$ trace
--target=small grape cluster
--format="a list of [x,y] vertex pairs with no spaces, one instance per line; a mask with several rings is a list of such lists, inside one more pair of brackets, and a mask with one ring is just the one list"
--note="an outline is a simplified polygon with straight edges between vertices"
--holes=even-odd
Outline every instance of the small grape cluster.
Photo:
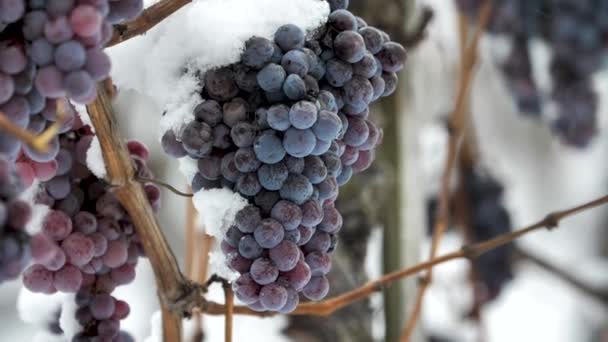
[[[485,241],[510,232],[512,228],[509,214],[501,202],[503,188],[496,180],[487,175],[482,174],[477,170],[467,170],[464,176],[463,187],[466,193],[470,210],[470,238],[472,243]],[[512,260],[513,254],[513,245],[506,245],[487,252],[475,259],[473,263],[479,282],[477,290],[483,289],[480,296],[481,304],[495,299],[500,293],[504,285],[513,278]]]
[[[0,32],[0,112],[17,126],[28,129],[34,133],[38,133],[57,119],[57,106],[61,98],[67,98],[78,103],[86,104],[92,102],[96,96],[96,82],[103,80],[109,75],[111,63],[109,58],[102,50],[104,45],[111,39],[113,31],[112,24],[131,19],[140,13],[143,7],[142,0],[95,1],[87,0],[0,0],[0,21],[8,24]],[[21,148],[21,142],[11,135],[3,134],[0,138],[0,151],[16,159]],[[36,162],[47,162],[54,158],[58,149],[58,140],[53,140],[49,151],[42,154],[24,145],[24,151],[27,157]],[[63,131],[68,132],[71,121],[67,118]]]
[[239,63],[208,71],[204,76],[203,102],[194,109],[194,119],[177,134],[169,129],[161,140],[166,152],[175,157],[189,156],[198,160],[198,171],[192,182],[193,190],[223,187],[234,190],[251,202],[240,211],[221,244],[230,267],[241,274],[234,284],[236,297],[255,310],[289,312],[297,307],[300,292],[309,300],[320,300],[328,294],[329,283],[326,277],[331,267],[330,254],[336,246],[336,235],[344,222],[334,203],[341,185],[347,183],[353,174],[367,169],[374,158],[374,150],[381,140],[382,132],[369,118],[369,103],[395,92],[398,79],[396,73],[403,68],[406,52],[402,46],[390,40],[387,34],[371,26],[345,9],[346,3],[330,2],[332,11],[326,24],[307,37],[299,27],[289,24],[279,27],[274,36],[274,42],[262,37],[254,37],[247,41]]
[[[109,185],[92,174],[86,166],[86,155],[94,135],[88,126],[84,126],[77,120],[73,131],[60,135],[60,148],[56,176],[43,183],[35,199],[37,203],[47,205],[50,209],[42,223],[42,231],[31,238],[30,249],[35,263],[24,272],[23,283],[30,291],[48,294],[57,292],[76,293],[76,301],[79,308],[75,316],[83,327],[83,331],[75,337],[75,341],[87,341],[94,337],[112,339],[119,335],[120,323],[130,312],[127,302],[115,299],[111,294],[116,287],[133,281],[137,262],[143,251],[130,218],[115,196],[109,190]],[[133,141],[128,144],[137,174],[152,177],[145,164],[150,153],[143,144]],[[160,190],[155,185],[145,184],[145,190],[152,207],[158,209],[160,204]]]
[[[510,36],[513,41],[513,49],[502,67],[508,86],[515,98],[518,106],[522,112],[538,116],[544,109],[556,111],[551,119],[552,130],[567,144],[577,147],[585,147],[590,143],[597,130],[597,95],[593,88],[592,79],[593,74],[600,69],[608,47],[608,26],[605,19],[608,14],[608,2],[601,0],[575,1],[571,0],[557,1],[547,0],[502,0],[493,2],[493,12],[488,29],[492,33]],[[548,70],[554,83],[547,99],[538,89],[533,76],[533,68],[530,58],[529,43],[532,38],[540,39],[552,49],[552,55]],[[456,0],[463,12],[473,15],[479,10],[481,0]],[[549,102],[555,106],[548,106]]]
[[25,230],[25,226],[29,222],[31,215],[31,210],[30,205],[25,202],[17,199],[23,190],[21,182],[17,174],[11,161],[4,156],[0,154],[0,283],[18,277],[21,272],[29,261],[29,252],[28,248],[29,236]]

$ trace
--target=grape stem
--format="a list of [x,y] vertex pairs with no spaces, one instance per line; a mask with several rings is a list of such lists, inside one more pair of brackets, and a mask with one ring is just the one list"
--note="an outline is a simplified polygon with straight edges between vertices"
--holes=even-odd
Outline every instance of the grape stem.
[[[568,209],[551,213],[535,223],[520,229],[483,242],[463,246],[458,250],[433,258],[429,260],[401,270],[387,274],[360,287],[330,299],[315,303],[307,303],[301,304],[289,315],[303,315],[328,316],[341,309],[376,292],[380,291],[394,282],[416,274],[421,271],[431,269],[437,265],[458,259],[474,259],[489,251],[512,242],[530,233],[543,229],[551,230],[557,227],[562,220],[566,218],[603,205],[608,204],[608,195],[607,195],[578,206]],[[211,315],[223,315],[226,309],[224,305],[209,301],[201,297],[198,304],[201,311]],[[235,314],[244,315],[251,315],[264,317],[276,315],[274,313],[264,312],[256,312],[244,306],[237,306],[233,309]]]
[[5,131],[14,136],[19,140],[28,145],[38,152],[45,153],[48,151],[50,142],[59,132],[67,115],[63,106],[63,101],[58,101],[57,110],[57,120],[50,126],[41,133],[37,135],[27,130],[16,125],[8,119],[4,113],[0,112],[0,129]]
[[192,0],[163,0],[146,9],[134,20],[127,23],[114,25],[114,33],[112,38],[106,47],[110,47],[126,41],[132,38],[145,33],[154,27],[172,14],[180,9],[184,6],[192,2]]
[[234,303],[234,294],[231,286],[228,282],[224,282],[223,286],[225,297],[225,309],[226,307],[225,316],[225,342],[232,342],[233,325]]
[[[436,256],[439,245],[448,226],[450,207],[450,183],[453,171],[458,160],[468,119],[466,108],[473,76],[473,71],[477,61],[477,53],[478,45],[484,29],[488,24],[491,12],[491,2],[485,0],[480,10],[478,24],[471,43],[464,51],[462,56],[461,73],[455,107],[449,118],[448,154],[441,182],[441,188],[432,239],[430,255],[429,259],[433,260]],[[424,296],[432,281],[432,267],[424,277],[419,287],[412,313],[407,321],[399,341],[404,342],[409,341],[414,331],[421,312]],[[466,44],[465,40],[460,44]]]
[[191,193],[182,192],[173,186],[169,184],[159,180],[153,178],[149,178],[141,176],[136,177],[140,182],[147,183],[152,183],[165,188],[177,195],[184,197],[193,197],[193,194]]
[[127,147],[119,132],[118,126],[115,120],[109,94],[105,86],[99,85],[96,99],[87,109],[101,146],[103,156],[107,171],[107,180],[113,187],[114,193],[128,213],[134,223],[136,231],[143,245],[145,253],[151,264],[155,275],[160,303],[163,308],[163,335],[164,341],[181,341],[181,312],[176,310],[176,306],[181,306],[198,296],[195,286],[184,277],[155,217],[154,213],[148,201],[142,185],[136,178]]

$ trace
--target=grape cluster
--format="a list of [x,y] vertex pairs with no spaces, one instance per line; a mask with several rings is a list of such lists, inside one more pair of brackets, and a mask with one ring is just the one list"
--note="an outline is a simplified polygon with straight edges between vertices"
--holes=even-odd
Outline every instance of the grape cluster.
[[298,305],[300,292],[309,300],[321,300],[329,291],[327,275],[331,267],[330,255],[336,245],[336,235],[342,226],[342,217],[334,205],[340,186],[348,182],[352,175],[368,168],[375,157],[374,150],[381,140],[382,132],[369,118],[369,103],[395,92],[398,79],[396,73],[403,68],[406,52],[402,46],[390,40],[387,34],[371,26],[345,9],[346,3],[331,2],[332,10],[327,23],[308,37],[299,27],[289,24],[280,27],[274,35],[274,41],[261,37],[254,37],[247,41],[239,63],[208,71],[202,80],[204,101],[195,108],[193,120],[177,134],[169,129],[161,140],[166,152],[175,157],[189,156],[198,160],[198,171],[192,182],[193,190],[223,187],[234,190],[249,200],[250,204],[238,213],[233,226],[229,228],[221,245],[231,268],[241,274],[234,284],[236,296],[254,310],[290,312]]
[[[463,187],[466,193],[470,210],[470,238],[472,243],[485,241],[510,232],[512,228],[509,214],[501,202],[503,188],[496,180],[475,170],[467,170],[464,175]],[[478,290],[483,289],[481,299],[482,303],[495,299],[500,293],[504,285],[513,278],[512,260],[513,252],[513,245],[506,245],[482,254],[472,262],[478,276]]]
[[[8,24],[0,32],[0,112],[19,127],[38,133],[57,119],[57,107],[64,97],[81,104],[91,103],[96,95],[96,83],[106,78],[110,71],[110,59],[102,50],[104,45],[111,39],[113,31],[112,24],[131,19],[141,12],[143,5],[142,0],[0,0],[0,23]],[[27,146],[22,146],[27,158],[36,162],[46,163],[54,158],[58,150],[58,140],[51,141],[51,149],[45,153],[40,153]],[[3,134],[0,138],[0,152],[16,158],[21,148],[21,143],[11,135]],[[66,118],[63,133],[70,129],[71,118]]]
[[11,161],[4,156],[0,154],[0,283],[17,277],[29,261],[29,249],[28,251],[29,236],[25,230],[25,225],[29,222],[31,215],[31,209],[29,204],[18,199],[23,189],[21,182],[17,174]]
[[[76,293],[77,310],[76,317],[82,326],[83,330],[73,341],[89,341],[93,337],[111,340],[119,336],[120,321],[130,313],[127,302],[115,299],[111,294],[116,287],[129,283],[135,278],[135,266],[143,251],[129,216],[104,181],[91,174],[86,165],[86,154],[94,136],[89,128],[77,121],[73,130],[60,136],[56,175],[43,183],[35,201],[49,206],[50,210],[42,222],[42,231],[32,236],[30,246],[34,264],[25,270],[23,278],[24,285],[31,291],[49,294],[56,292]],[[147,148],[139,142],[131,141],[128,145],[137,174],[151,177],[145,162],[149,155]],[[153,208],[158,209],[160,204],[160,191],[155,185],[145,184],[145,191]]]
[[[514,43],[511,53],[502,67],[508,85],[521,111],[539,116],[544,110],[555,111],[550,119],[552,129],[565,143],[577,147],[583,147],[589,144],[597,130],[597,95],[592,86],[592,75],[601,68],[602,60],[606,58],[608,45],[608,26],[605,19],[608,14],[608,2],[601,0],[532,0],[501,0],[492,2],[494,10],[488,28],[490,32],[511,37]],[[541,39],[552,49],[552,55],[548,71],[553,83],[549,95],[541,94],[532,75],[533,71],[529,54],[529,41],[533,38]],[[477,12],[481,4],[481,0],[456,0],[464,12],[473,15]]]

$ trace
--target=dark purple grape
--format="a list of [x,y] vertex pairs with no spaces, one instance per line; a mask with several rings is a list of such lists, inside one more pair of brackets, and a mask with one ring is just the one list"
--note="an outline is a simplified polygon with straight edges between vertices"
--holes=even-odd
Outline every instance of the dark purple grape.
[[278,310],[280,313],[287,314],[294,311],[297,307],[299,303],[299,296],[297,291],[291,288],[286,288],[288,294],[287,297],[287,301],[285,305],[280,309]]
[[317,185],[317,188],[319,192],[319,197],[321,200],[325,200],[333,197],[337,195],[338,193],[338,183],[336,179],[337,178],[329,177],[322,182]]
[[256,127],[250,123],[244,122],[240,122],[232,127],[231,133],[231,137],[235,145],[239,147],[243,147],[252,146],[256,135]]
[[339,186],[342,186],[349,182],[352,177],[353,173],[353,168],[350,166],[344,166],[340,174],[336,179]]
[[232,143],[230,135],[230,128],[223,124],[219,124],[213,128],[213,147],[216,147],[220,149],[227,149],[232,146]]
[[224,103],[223,108],[223,121],[228,127],[232,127],[238,124],[238,123],[247,119],[248,103],[244,99],[240,98],[235,98],[228,102]]
[[255,238],[251,235],[244,235],[240,240],[238,244],[238,248],[239,254],[248,259],[255,259],[261,257],[263,252],[263,248],[256,242]]
[[263,190],[255,196],[254,200],[255,204],[259,207],[264,214],[269,214],[272,208],[276,202],[280,200],[279,192],[273,191],[269,191]]
[[208,156],[198,160],[198,170],[202,176],[209,180],[216,180],[220,178],[221,174],[221,158],[214,156]]
[[302,261],[300,259],[296,264],[296,265],[293,269],[287,272],[281,273],[279,280],[285,279],[286,283],[290,286],[297,291],[303,289],[310,280],[311,276],[311,271],[309,265]]
[[199,104],[194,110],[194,115],[195,119],[204,122],[212,127],[214,127],[222,122],[222,109],[220,105],[217,101],[212,100],[208,100]]
[[284,150],[290,155],[294,157],[304,157],[310,155],[314,149],[316,144],[316,138],[314,134],[311,129],[306,129],[302,130],[298,129],[292,127],[287,130],[284,135],[283,142],[283,146]]
[[269,250],[269,256],[279,270],[279,271],[286,272],[292,270],[296,265],[299,259],[300,251],[298,247],[294,242],[283,240],[280,244]]
[[276,136],[274,132],[270,132],[266,131],[256,137],[254,144],[254,150],[258,159],[262,162],[268,164],[272,164],[276,163],[280,161],[284,158],[286,153],[282,143],[281,139]]
[[302,51],[298,50],[289,50],[282,58],[281,65],[287,74],[295,74],[304,77],[308,72],[310,68],[309,61],[307,54]]
[[195,158],[200,158],[206,156],[211,151],[213,143],[213,135],[211,127],[205,123],[196,121],[192,121],[186,126],[181,135],[182,145],[188,154]]
[[398,77],[395,73],[387,72],[389,73],[385,72],[381,75],[385,83],[385,90],[382,96],[386,97],[392,95],[395,91],[397,87],[398,83]]
[[329,283],[328,279],[324,276],[313,276],[308,284],[303,288],[302,293],[305,297],[311,300],[316,301],[321,300],[326,297],[329,292]]
[[290,174],[285,182],[283,186],[279,191],[281,198],[288,200],[300,205],[307,201],[312,195],[313,191],[313,187],[309,180],[305,176],[298,174]]
[[250,173],[242,174],[238,179],[235,186],[235,190],[245,196],[254,196],[261,191],[262,187],[255,172]]
[[225,67],[208,71],[206,72],[204,80],[205,89],[212,98],[219,101],[227,101],[238,95],[238,87],[235,81],[235,76],[233,72],[230,68]]
[[300,28],[295,25],[291,24],[281,26],[275,33],[274,39],[277,45],[284,51],[289,51],[295,49],[300,48],[304,46],[304,41],[305,37],[304,33]]
[[258,72],[257,77],[257,81],[261,88],[267,92],[277,92],[281,90],[282,86],[287,74],[285,70],[279,65],[272,63],[270,63]]
[[301,224],[302,220],[302,211],[299,206],[290,201],[282,200],[277,202],[274,206],[271,211],[271,217],[281,223],[286,230],[295,230]]
[[237,168],[235,162],[235,154],[236,153],[232,152],[225,155],[222,159],[221,166],[221,170],[222,176],[226,179],[231,182],[236,182],[241,174]]
[[306,255],[305,260],[310,267],[312,276],[318,276],[327,275],[331,269],[331,259],[329,255],[325,253],[317,252],[313,252]]
[[264,189],[272,191],[278,191],[283,185],[288,176],[288,169],[282,162],[274,164],[265,164],[260,167],[257,172],[260,183]]
[[267,285],[272,283],[278,278],[279,272],[275,265],[272,262],[272,261],[266,258],[259,258],[254,261],[251,266],[250,273],[251,277],[257,284],[262,285]]
[[266,63],[270,62],[271,59],[274,53],[274,48],[272,44],[268,39],[260,37],[252,37],[246,42],[245,46],[245,50],[241,58],[244,65],[254,68],[259,69],[263,67]]
[[267,121],[269,126],[274,129],[280,131],[286,131],[291,125],[289,118],[289,112],[290,108],[282,104],[278,104],[280,105],[275,105],[268,108],[267,115]]
[[381,31],[376,28],[367,26],[369,27],[363,27],[358,30],[359,34],[363,37],[367,50],[371,53],[375,55],[381,51],[383,47],[384,41]]
[[345,31],[339,33],[334,40],[333,45],[335,52],[336,56],[345,61],[349,63],[356,63],[360,61],[365,54],[366,50],[365,43],[362,36],[355,31]]
[[403,46],[397,43],[393,42],[386,42],[382,47],[381,51],[376,55],[381,62],[383,68],[385,72],[397,72],[403,69],[404,64],[406,57],[406,52]]
[[246,173],[253,172],[257,171],[260,167],[261,163],[256,157],[254,150],[250,146],[245,148],[241,148],[236,151],[234,158],[234,162],[237,169],[241,172]]
[[262,220],[254,232],[254,236],[258,244],[264,248],[272,248],[276,246],[283,240],[284,234],[284,229],[282,225],[277,221],[271,218]]
[[357,21],[355,17],[352,13],[347,10],[343,9],[333,11],[328,18],[328,24],[332,27],[338,31],[342,31],[355,30],[357,29]]
[[305,165],[304,159],[290,156],[286,156],[285,159],[285,165],[286,165],[289,172],[290,173],[300,174],[303,172]]
[[334,234],[340,230],[342,226],[343,221],[342,217],[336,208],[332,206],[324,207],[324,213],[322,222],[317,227],[319,230],[324,231],[330,234]]
[[305,81],[299,75],[295,74],[291,74],[287,76],[282,88],[283,92],[289,99],[294,100],[298,100],[302,99],[306,96],[307,92],[307,87]]
[[245,304],[253,304],[259,300],[259,295],[260,287],[252,278],[250,274],[246,273],[240,276],[233,284],[233,288],[236,296],[239,300]]
[[[342,87],[352,78],[354,73],[352,65],[348,63],[341,60],[336,59],[332,59],[327,62],[326,69],[326,79],[329,84],[334,87]],[[336,94],[333,94],[335,98]]]
[[259,298],[261,304],[268,310],[278,311],[287,303],[287,299],[288,295],[287,290],[283,287],[277,284],[269,284],[262,287],[260,291]]
[[312,184],[317,184],[323,181],[327,176],[327,169],[324,164],[321,158],[314,156],[309,156],[305,158],[305,167],[303,173],[303,175],[309,179]]
[[372,100],[374,93],[373,87],[367,78],[356,75],[344,85],[344,94],[343,98],[345,103],[354,107],[359,108],[366,108]]
[[298,246],[302,246],[308,243],[312,237],[316,230],[316,229],[317,228],[304,226],[303,225],[298,227],[298,231],[300,232],[300,239],[298,242]]
[[304,130],[312,127],[315,123],[317,121],[318,111],[316,107],[312,102],[306,101],[300,101],[291,106],[289,113],[289,121],[293,127],[298,128],[296,129]]
[[309,241],[303,246],[302,250],[307,253],[316,251],[321,252],[327,252],[330,246],[331,242],[330,235],[325,232],[319,231],[317,230],[313,235]]
[[252,205],[248,205],[239,211],[236,215],[235,219],[235,223],[239,230],[244,233],[253,233],[253,232],[261,222],[261,216],[259,208]]

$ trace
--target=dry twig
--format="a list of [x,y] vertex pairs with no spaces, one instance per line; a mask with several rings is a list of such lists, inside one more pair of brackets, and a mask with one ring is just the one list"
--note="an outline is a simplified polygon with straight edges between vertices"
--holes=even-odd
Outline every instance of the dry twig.
[[191,2],[193,0],[163,0],[146,9],[134,20],[125,24],[119,24],[114,26],[114,33],[112,39],[107,45],[107,48],[128,40],[132,38],[145,33],[175,12]]
[[226,282],[223,287],[225,295],[225,309],[226,307],[225,316],[225,342],[232,342],[233,325],[234,303],[234,294],[231,285]]
[[63,101],[58,101],[57,110],[57,120],[50,126],[41,133],[37,135],[27,130],[16,125],[7,118],[4,113],[0,112],[0,129],[6,131],[24,143],[25,143],[40,153],[44,153],[48,151],[50,142],[59,132],[67,116],[67,115],[63,107]]

